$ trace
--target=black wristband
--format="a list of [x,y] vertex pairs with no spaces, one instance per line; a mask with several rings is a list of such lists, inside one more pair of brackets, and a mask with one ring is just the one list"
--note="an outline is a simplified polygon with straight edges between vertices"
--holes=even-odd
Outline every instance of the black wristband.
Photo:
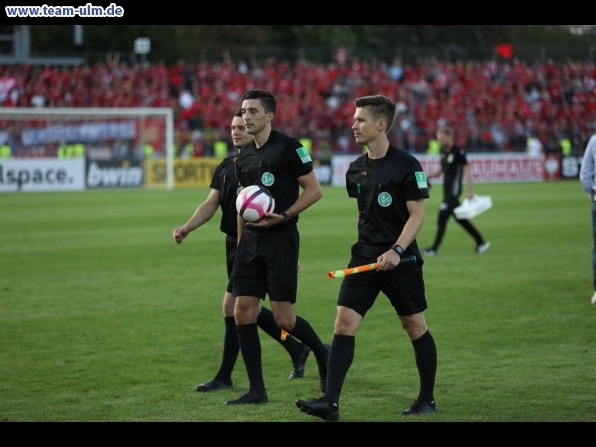
[[283,216],[283,220],[282,222],[284,223],[290,219],[290,218],[287,213],[288,212],[284,212],[280,214]]
[[391,247],[394,251],[402,257],[405,251],[405,249],[399,245],[397,244]]

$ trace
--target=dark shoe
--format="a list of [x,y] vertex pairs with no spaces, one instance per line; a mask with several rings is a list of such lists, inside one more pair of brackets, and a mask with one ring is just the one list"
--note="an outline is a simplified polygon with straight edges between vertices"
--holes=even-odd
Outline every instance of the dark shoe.
[[338,404],[329,402],[322,397],[321,398],[309,400],[302,400],[300,399],[295,401],[296,405],[301,411],[310,415],[318,417],[327,421],[338,421],[339,417],[339,409]]
[[238,398],[234,400],[229,400],[224,403],[227,405],[233,405],[254,404],[268,403],[268,396],[266,392],[258,393],[253,392],[249,391]]
[[303,342],[303,351],[299,354],[297,358],[293,359],[293,370],[289,376],[289,379],[303,378],[305,369],[305,363],[311,351],[310,347]]
[[232,387],[232,382],[227,383],[216,379],[197,385],[195,389],[199,392],[207,392],[233,388]]
[[418,400],[415,400],[411,407],[407,409],[402,411],[401,414],[405,416],[415,415],[427,413],[436,412],[437,410],[436,402],[434,400],[430,402],[426,402]]
[[[326,372],[324,376],[321,375],[321,369],[319,365],[319,372],[320,388],[322,393],[325,393],[326,389],[326,376],[327,376]],[[328,360],[329,352],[331,348],[331,344],[323,344],[323,345],[327,352],[326,365],[327,368],[328,364]],[[325,372],[326,368],[325,367]]]

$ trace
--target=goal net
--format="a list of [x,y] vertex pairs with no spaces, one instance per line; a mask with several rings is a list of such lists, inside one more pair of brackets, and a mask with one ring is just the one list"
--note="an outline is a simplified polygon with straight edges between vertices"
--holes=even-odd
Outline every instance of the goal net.
[[[174,189],[174,135],[173,110],[169,108],[0,108],[0,156],[22,163],[29,159],[84,159],[86,187],[150,186]],[[148,175],[155,161],[157,174]]]

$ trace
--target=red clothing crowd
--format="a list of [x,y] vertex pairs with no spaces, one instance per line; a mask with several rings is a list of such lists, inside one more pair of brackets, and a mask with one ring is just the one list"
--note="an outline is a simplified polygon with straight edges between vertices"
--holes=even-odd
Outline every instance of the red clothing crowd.
[[438,127],[447,123],[455,129],[456,144],[474,151],[524,151],[528,137],[538,138],[546,150],[558,150],[560,139],[567,138],[578,151],[596,130],[596,66],[591,62],[555,63],[551,61],[531,64],[522,61],[448,62],[431,59],[403,67],[398,61],[389,62],[352,60],[342,64],[335,63],[287,62],[272,59],[255,66],[235,62],[180,64],[169,66],[159,63],[131,66],[125,63],[101,63],[80,67],[0,66],[0,107],[172,107],[175,111],[177,131],[200,135],[207,130],[219,132],[220,138],[227,139],[231,116],[241,103],[241,96],[247,89],[258,88],[273,91],[278,101],[275,127],[297,137],[311,138],[314,152],[324,147],[335,153],[357,152],[351,133],[354,99],[364,95],[383,94],[395,99],[398,104],[398,114],[390,135],[392,143],[415,152],[425,152]]

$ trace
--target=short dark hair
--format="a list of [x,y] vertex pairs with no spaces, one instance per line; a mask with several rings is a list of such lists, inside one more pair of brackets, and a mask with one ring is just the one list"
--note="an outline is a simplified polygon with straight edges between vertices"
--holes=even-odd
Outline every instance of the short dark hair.
[[354,103],[357,108],[367,108],[370,112],[373,118],[377,120],[380,119],[385,119],[387,123],[386,133],[388,133],[392,126],[395,118],[396,110],[396,104],[388,97],[381,95],[371,95],[362,97],[355,100]]
[[444,134],[449,137],[453,137],[454,133],[451,127],[447,126],[442,126],[437,130],[437,134],[441,133]]
[[234,117],[242,117],[242,111],[239,107],[239,110],[238,108],[234,114]]
[[276,111],[276,100],[273,94],[268,91],[263,90],[259,89],[253,89],[247,91],[242,97],[243,100],[255,99],[259,99],[266,113],[272,112],[275,113]]

